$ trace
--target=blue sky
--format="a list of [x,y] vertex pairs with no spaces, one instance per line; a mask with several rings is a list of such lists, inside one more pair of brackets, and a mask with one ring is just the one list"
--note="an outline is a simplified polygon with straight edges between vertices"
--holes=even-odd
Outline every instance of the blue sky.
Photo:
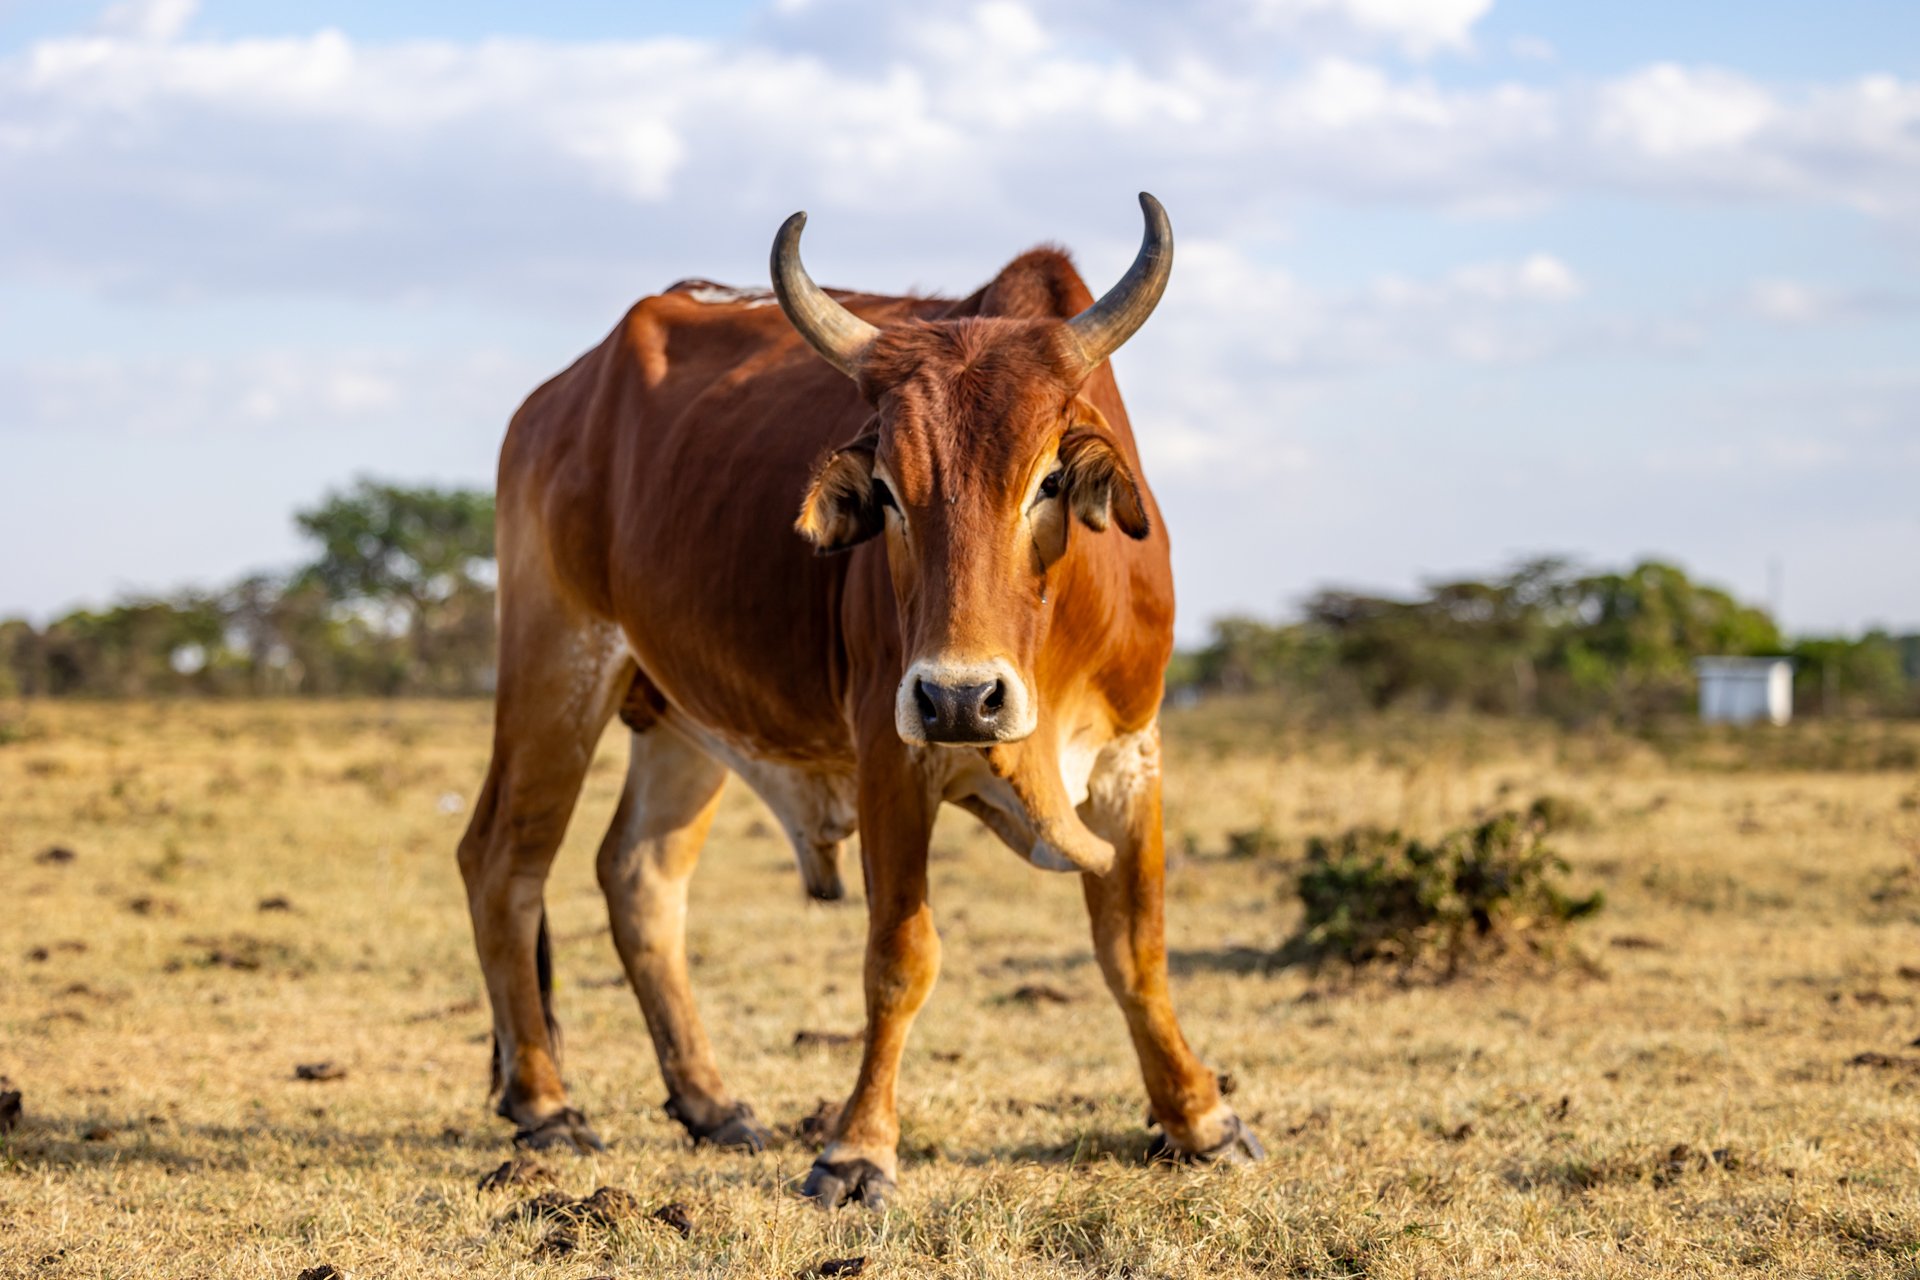
[[1123,269],[1138,234],[1133,191],[1154,189],[1171,211],[1181,245],[1174,285],[1158,316],[1115,361],[1175,543],[1184,637],[1228,610],[1278,615],[1322,583],[1392,590],[1549,551],[1607,564],[1659,553],[1758,600],[1779,562],[1786,622],[1798,630],[1920,627],[1920,55],[1920,5],[1884,3],[1590,6],[1530,0],[1193,0],[988,0],[903,7],[872,0],[700,4],[312,4],[150,0],[100,7],[0,2],[0,539],[0,613],[44,617],[124,591],[212,583],[299,557],[289,512],[359,474],[486,484],[505,421],[526,391],[601,336],[633,298],[687,274],[758,283],[773,228],[794,207],[810,208],[809,261],[831,283],[967,291],[1032,242],[1068,243],[1097,289]]

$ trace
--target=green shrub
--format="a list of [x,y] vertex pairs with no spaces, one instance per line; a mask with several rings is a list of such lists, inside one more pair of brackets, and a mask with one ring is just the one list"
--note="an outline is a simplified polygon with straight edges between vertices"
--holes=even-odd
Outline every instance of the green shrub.
[[1395,960],[1406,966],[1437,965],[1450,974],[1468,959],[1523,941],[1535,946],[1569,923],[1595,913],[1604,903],[1601,893],[1575,897],[1560,884],[1567,864],[1544,844],[1545,824],[1537,817],[1508,812],[1473,827],[1458,830],[1431,844],[1375,828],[1358,828],[1333,838],[1311,838],[1296,888],[1306,914],[1292,949],[1316,960],[1339,959],[1354,965]]

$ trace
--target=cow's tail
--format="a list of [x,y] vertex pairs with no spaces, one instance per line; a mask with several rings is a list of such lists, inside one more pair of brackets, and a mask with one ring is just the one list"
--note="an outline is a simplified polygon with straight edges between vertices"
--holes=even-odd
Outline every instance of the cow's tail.
[[538,987],[553,1060],[556,1070],[560,1069],[562,1048],[561,1030],[554,1012],[552,951],[548,918],[543,904],[536,943],[536,966]]
[[[559,1068],[561,1051],[561,1032],[553,1011],[553,974],[550,933],[546,913],[543,905],[536,942],[536,967],[538,988],[555,1068]],[[508,1076],[507,1065],[503,1057],[500,1035],[496,1029],[492,1040],[489,1097],[495,1101],[498,1114],[509,1115],[505,1093]]]

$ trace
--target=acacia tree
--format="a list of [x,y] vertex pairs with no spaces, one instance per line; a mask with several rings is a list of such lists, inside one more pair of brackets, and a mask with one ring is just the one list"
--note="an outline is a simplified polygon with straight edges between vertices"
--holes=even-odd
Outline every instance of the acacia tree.
[[474,626],[476,616],[490,623],[493,578],[494,500],[490,493],[478,490],[405,487],[361,478],[348,492],[330,494],[319,506],[295,514],[299,527],[320,544],[320,557],[297,576],[293,589],[313,586],[324,590],[337,609],[403,642],[407,656],[408,688],[460,693],[482,685],[492,637],[490,625]]

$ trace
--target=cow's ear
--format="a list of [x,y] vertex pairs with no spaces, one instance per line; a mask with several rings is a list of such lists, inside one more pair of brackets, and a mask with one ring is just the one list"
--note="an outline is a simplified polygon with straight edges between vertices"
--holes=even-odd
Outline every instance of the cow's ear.
[[1105,530],[1112,522],[1133,539],[1145,539],[1151,528],[1132,469],[1107,437],[1089,428],[1074,428],[1064,436],[1058,450],[1063,469],[1062,488],[1075,516],[1090,529]]
[[876,494],[873,473],[878,436],[867,433],[844,447],[829,452],[817,463],[810,478],[795,528],[821,555],[845,551],[877,535],[884,526],[884,510]]

